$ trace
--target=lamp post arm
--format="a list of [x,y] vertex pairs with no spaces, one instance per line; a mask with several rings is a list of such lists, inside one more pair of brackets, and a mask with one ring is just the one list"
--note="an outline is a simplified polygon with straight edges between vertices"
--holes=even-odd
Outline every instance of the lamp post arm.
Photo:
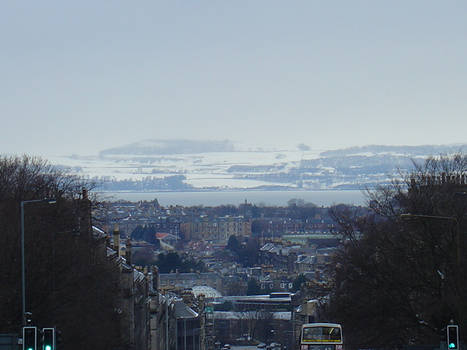
[[453,216],[444,216],[428,215],[418,214],[406,213],[402,213],[404,214],[400,214],[400,218],[405,219],[414,219],[419,218],[424,219],[447,220],[452,221],[455,223],[456,235],[456,243],[457,249],[456,253],[457,257],[457,265],[460,266],[461,262],[462,251],[461,248],[461,239],[460,224],[459,219]]
[[401,219],[410,219],[419,218],[434,219],[445,220],[449,220],[453,221],[457,223],[458,221],[456,217],[450,216],[442,216],[428,215],[418,214],[404,213],[399,215]]

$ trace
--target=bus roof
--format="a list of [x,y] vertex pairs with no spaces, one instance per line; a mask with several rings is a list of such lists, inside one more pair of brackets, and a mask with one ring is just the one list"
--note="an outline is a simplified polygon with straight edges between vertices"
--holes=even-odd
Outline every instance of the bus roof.
[[336,323],[307,323],[302,325],[302,328],[307,327],[341,327],[341,325]]

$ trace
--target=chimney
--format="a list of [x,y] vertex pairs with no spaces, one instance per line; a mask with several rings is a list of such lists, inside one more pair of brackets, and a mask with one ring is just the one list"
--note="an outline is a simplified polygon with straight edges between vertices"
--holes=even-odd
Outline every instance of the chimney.
[[131,245],[131,241],[129,237],[126,242],[126,246],[125,257],[127,264],[131,266],[132,264],[132,256]]
[[117,252],[117,256],[120,257],[120,233],[118,224],[115,224],[113,232],[113,247],[116,252]]
[[109,229],[109,225],[105,224],[103,227],[104,233],[105,231],[105,236],[106,246],[110,248],[112,248],[111,239],[111,234]]
[[153,266],[152,271],[153,281],[153,289],[156,291],[160,290],[159,289],[159,273],[158,268],[157,266]]
[[88,240],[92,238],[92,234],[93,230],[92,231],[91,208],[91,203],[88,198],[88,193],[86,188],[82,188],[82,199],[79,204],[78,225],[79,234],[83,237]]

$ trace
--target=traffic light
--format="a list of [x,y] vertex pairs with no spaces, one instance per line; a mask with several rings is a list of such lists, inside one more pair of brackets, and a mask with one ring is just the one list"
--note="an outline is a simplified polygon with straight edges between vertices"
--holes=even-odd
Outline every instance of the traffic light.
[[23,350],[38,350],[37,347],[37,327],[33,326],[26,326],[24,327],[23,328]]
[[459,350],[459,338],[458,325],[448,325],[447,328],[447,339],[448,349],[451,350]]
[[42,331],[42,350],[55,350],[55,329],[53,328],[43,328]]

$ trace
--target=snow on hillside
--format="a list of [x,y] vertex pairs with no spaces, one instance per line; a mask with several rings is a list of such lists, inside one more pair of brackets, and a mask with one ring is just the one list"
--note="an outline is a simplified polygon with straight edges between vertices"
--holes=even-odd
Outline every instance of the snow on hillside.
[[[51,163],[59,166],[69,173],[105,182],[113,182],[117,189],[119,181],[144,181],[148,179],[161,179],[148,187],[156,189],[162,185],[164,190],[177,190],[181,180],[185,187],[195,189],[251,189],[256,188],[297,189],[354,189],[386,182],[394,176],[398,176],[400,171],[410,171],[414,160],[422,161],[430,155],[459,151],[467,149],[466,145],[405,147],[401,146],[368,146],[329,151],[311,150],[305,144],[298,147],[286,148],[282,146],[272,147],[255,147],[251,145],[235,145],[229,141],[197,141],[193,143],[185,140],[157,141],[151,142],[147,140],[141,143],[120,147],[101,152],[97,157],[70,156],[50,159]],[[178,153],[191,145],[204,152]],[[216,152],[216,148],[225,148]]]
[[[319,158],[319,152],[302,152],[292,151],[278,152],[242,151],[240,152],[219,152],[192,154],[181,154],[166,156],[120,155],[114,155],[103,157],[58,157],[49,159],[52,163],[65,167],[70,173],[91,178],[105,178],[119,180],[127,179],[140,180],[146,177],[162,178],[173,175],[184,175],[187,183],[197,188],[211,187],[232,188],[246,188],[271,185],[283,185],[285,184],[267,181],[251,180],[238,178],[239,174],[243,175],[252,174],[258,175],[268,173],[267,168],[279,169],[284,172],[297,165],[305,158],[310,159]],[[236,167],[240,167],[241,171],[235,171]]]

